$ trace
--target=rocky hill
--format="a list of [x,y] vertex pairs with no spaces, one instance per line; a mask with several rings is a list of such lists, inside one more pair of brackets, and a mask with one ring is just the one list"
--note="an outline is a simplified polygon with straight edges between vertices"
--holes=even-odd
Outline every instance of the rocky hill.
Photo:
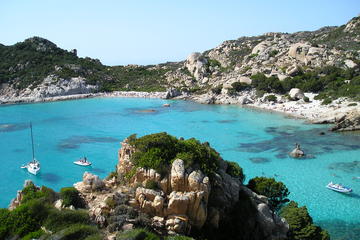
[[207,93],[235,95],[239,92],[248,89],[255,89],[259,92],[279,93],[283,94],[296,87],[306,92],[324,93],[319,97],[323,99],[333,99],[344,96],[359,99],[360,85],[359,75],[360,51],[360,18],[356,17],[340,27],[325,27],[313,32],[279,33],[268,33],[254,37],[242,37],[236,40],[225,41],[215,48],[201,53],[193,53],[183,62],[161,64],[152,66],[140,66],[134,65],[110,67],[102,65],[99,60],[77,57],[76,50],[68,51],[58,48],[53,42],[37,37],[31,38],[11,46],[0,45],[0,94],[3,98],[20,97],[35,97],[42,98],[54,96],[103,91],[125,90],[130,91],[161,91],[171,87],[177,89],[177,94],[190,95]]

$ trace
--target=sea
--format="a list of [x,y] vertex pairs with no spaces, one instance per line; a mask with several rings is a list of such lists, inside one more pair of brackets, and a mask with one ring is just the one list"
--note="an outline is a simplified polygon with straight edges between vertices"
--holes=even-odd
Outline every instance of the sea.
[[[166,132],[177,137],[189,138],[194,137],[203,142],[207,142],[220,153],[224,159],[237,162],[244,170],[247,181],[256,176],[272,177],[286,184],[290,192],[289,198],[307,207],[315,223],[327,229],[333,239],[349,240],[360,239],[360,133],[334,133],[327,130],[329,126],[308,124],[302,120],[289,118],[284,115],[233,105],[204,105],[188,101],[174,100],[127,98],[94,98],[68,101],[0,106],[0,207],[5,208],[23,185],[25,180],[30,179],[37,185],[45,185],[56,190],[82,180],[82,175],[86,170],[103,178],[115,170],[121,141],[135,132],[139,137],[151,133]],[[29,124],[32,121],[35,156],[41,163],[41,172],[35,177],[19,167],[32,159],[31,140]],[[353,188],[353,193],[348,195],[335,192],[324,187],[331,181]],[[288,154],[294,147],[298,142],[308,157],[300,159],[289,158]],[[76,166],[73,162],[85,156],[93,163],[91,167]],[[171,107],[162,107],[167,102]]]

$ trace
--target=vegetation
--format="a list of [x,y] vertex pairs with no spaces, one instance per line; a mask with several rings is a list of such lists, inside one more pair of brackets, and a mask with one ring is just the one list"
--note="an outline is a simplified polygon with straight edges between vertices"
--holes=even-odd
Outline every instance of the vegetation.
[[0,239],[12,239],[16,236],[25,239],[40,238],[38,237],[47,235],[39,227],[44,226],[49,230],[53,231],[55,235],[62,239],[84,239],[88,236],[98,236],[98,239],[102,239],[97,228],[89,225],[90,221],[88,214],[86,210],[65,210],[59,211],[53,207],[53,200],[55,201],[57,194],[50,188],[42,187],[41,190],[37,189],[32,183],[23,189],[24,198],[20,205],[10,212],[8,209],[0,209]]
[[280,207],[285,203],[290,201],[287,197],[290,193],[286,186],[281,182],[277,182],[274,178],[259,177],[255,177],[249,181],[248,186],[251,190],[258,194],[268,197],[269,202],[269,206],[272,210],[276,211],[280,209]]
[[70,52],[57,47],[54,43],[39,37],[34,37],[10,46],[0,45],[0,83],[14,83],[18,89],[23,89],[30,86],[34,88],[43,81],[46,76],[53,75],[55,83],[59,78],[68,79],[74,77],[83,77],[88,84],[98,85],[101,91],[127,90],[148,91],[155,91],[164,90],[164,74],[170,69],[158,68],[151,66],[123,66],[109,67],[102,65],[100,61],[96,59],[77,57],[76,53],[72,51]]
[[159,186],[157,182],[153,180],[150,180],[146,182],[145,187],[145,188],[149,189],[158,190],[159,188]]
[[[291,78],[287,78],[283,81],[280,81],[276,76],[266,77],[262,72],[252,76],[252,85],[257,91],[261,91],[269,93],[276,93],[283,94],[291,90],[291,88],[298,88],[305,92],[310,92],[319,93],[319,99],[331,99],[333,100],[340,97],[348,97],[356,100],[360,100],[360,71],[356,69],[344,69],[337,67],[327,66],[325,67],[316,69],[313,71],[300,71],[297,76]],[[327,103],[330,100],[326,100]]]
[[169,236],[164,238],[146,229],[142,228],[137,228],[135,229],[126,231],[118,233],[116,236],[116,240],[160,240],[164,239],[165,240],[193,240],[193,238],[188,237],[179,235],[175,236]]
[[269,95],[265,97],[265,100],[271,102],[269,101],[276,102],[277,102],[277,97],[274,95]]
[[222,90],[223,86],[222,83],[221,85],[219,85],[211,89],[212,93],[216,94],[220,94]]
[[152,168],[158,171],[159,173],[164,174],[168,172],[170,164],[176,159],[180,158],[184,161],[185,167],[194,166],[198,166],[207,176],[212,176],[219,167],[220,155],[206,142],[201,144],[197,139],[192,138],[185,140],[180,140],[164,132],[144,136],[140,138],[135,138],[131,136],[130,144],[136,147],[137,151],[132,156],[132,161],[136,167]]
[[78,190],[73,187],[65,187],[60,190],[60,197],[63,201],[63,205],[66,207],[73,205],[75,208],[82,208],[85,206],[84,201],[80,196]]
[[226,161],[227,165],[226,174],[227,172],[230,176],[235,177],[239,179],[241,183],[243,183],[245,179],[245,174],[244,176],[243,170],[236,162]]
[[290,203],[282,208],[280,212],[280,216],[285,218],[288,223],[290,228],[289,231],[289,239],[294,240],[329,240],[330,238],[329,234],[324,230],[317,226],[313,224],[313,221],[307,210],[306,206],[299,207],[297,203],[292,200]]

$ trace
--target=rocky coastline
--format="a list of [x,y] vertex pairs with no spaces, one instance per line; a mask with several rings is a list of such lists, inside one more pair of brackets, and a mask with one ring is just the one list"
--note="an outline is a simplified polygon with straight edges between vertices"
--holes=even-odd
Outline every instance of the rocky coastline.
[[0,105],[9,104],[35,103],[61,101],[100,97],[109,98],[146,98],[169,99],[185,100],[192,101],[203,104],[220,104],[225,105],[229,104],[284,114],[289,117],[306,120],[307,122],[315,124],[336,124],[330,129],[333,131],[349,131],[360,130],[359,122],[360,116],[360,103],[343,98],[338,99],[327,105],[323,105],[321,100],[314,99],[317,94],[311,93],[303,93],[309,100],[306,102],[302,99],[296,101],[287,99],[284,95],[274,94],[278,101],[267,101],[266,97],[273,94],[266,94],[262,97],[257,97],[255,91],[244,91],[235,96],[230,96],[226,93],[218,94],[208,93],[200,95],[196,95],[183,92],[178,92],[171,88],[166,92],[148,92],[126,91],[120,91],[96,93],[73,94],[47,97],[30,96],[14,97],[4,96],[0,97]]

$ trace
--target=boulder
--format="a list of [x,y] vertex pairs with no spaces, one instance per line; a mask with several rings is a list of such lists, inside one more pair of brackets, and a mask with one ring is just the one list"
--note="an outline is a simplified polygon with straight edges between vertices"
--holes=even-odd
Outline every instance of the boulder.
[[189,55],[185,63],[185,66],[189,71],[194,76],[196,80],[200,80],[202,78],[207,74],[207,70],[206,66],[207,62],[207,59],[202,56],[201,53],[196,52]]
[[172,164],[170,179],[171,187],[173,191],[184,191],[186,186],[185,177],[185,169],[183,160],[179,159],[176,159]]
[[104,189],[105,185],[105,184],[98,176],[91,173],[85,172],[83,176],[83,182],[82,180],[83,185],[84,186],[82,186],[84,190],[89,192],[96,191],[100,191]]
[[290,98],[295,100],[299,100],[304,98],[304,93],[298,88],[292,88],[289,92],[289,94]]
[[354,68],[358,65],[356,63],[349,59],[346,59],[344,62],[345,66],[349,68]]
[[306,56],[308,52],[311,47],[310,45],[305,43],[299,43],[301,42],[297,43],[296,43],[290,46],[288,53],[289,56],[294,58],[306,64],[307,63],[307,59]]
[[252,79],[251,78],[242,76],[242,77],[239,78],[239,82],[241,83],[245,83],[250,85],[252,83]]

